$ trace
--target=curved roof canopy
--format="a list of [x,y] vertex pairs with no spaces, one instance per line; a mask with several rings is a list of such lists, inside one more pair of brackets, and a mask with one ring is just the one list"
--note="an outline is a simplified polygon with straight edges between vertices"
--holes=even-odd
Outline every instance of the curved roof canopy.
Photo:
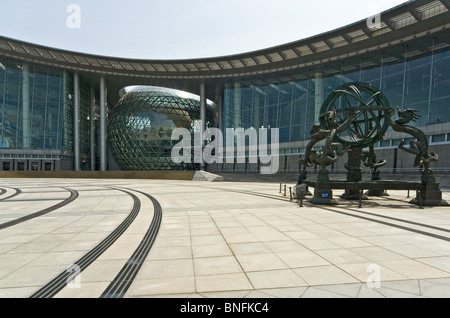
[[436,33],[448,32],[450,25],[450,0],[414,0],[396,7],[382,13],[380,23],[377,28],[371,30],[365,20],[323,34],[275,47],[241,54],[211,58],[184,60],[141,60],[99,56],[56,49],[2,37],[0,37],[0,55],[34,63],[63,68],[92,80],[95,85],[101,75],[107,77],[113,89],[119,91],[122,87],[130,85],[155,85],[166,86],[189,91],[198,94],[199,82],[206,81],[208,88],[208,98],[215,99],[219,93],[218,87],[223,86],[224,79],[240,77],[261,76],[268,74],[288,72],[306,68],[315,68],[326,63],[341,61],[373,51],[382,50],[397,45],[403,45],[410,41]]

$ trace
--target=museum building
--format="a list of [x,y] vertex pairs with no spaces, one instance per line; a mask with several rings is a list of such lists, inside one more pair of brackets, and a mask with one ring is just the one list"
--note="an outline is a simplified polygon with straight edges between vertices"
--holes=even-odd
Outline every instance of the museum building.
[[[266,49],[228,56],[186,60],[140,60],[99,56],[47,47],[0,36],[0,170],[18,171],[143,170],[163,170],[198,169],[196,165],[175,164],[170,161],[170,150],[176,142],[169,137],[176,127],[194,130],[216,127],[224,131],[228,128],[279,128],[279,172],[299,172],[298,160],[305,152],[312,126],[317,124],[322,103],[335,88],[345,83],[364,82],[378,88],[387,98],[394,109],[416,109],[421,116],[413,124],[429,136],[430,150],[439,154],[442,159],[433,164],[433,171],[446,173],[450,169],[450,112],[450,0],[414,0],[381,13],[375,24],[369,19],[305,39]],[[389,162],[384,168],[394,172],[414,172],[412,157],[398,150],[398,145],[410,138],[390,129],[384,138],[375,145],[377,156]],[[235,153],[235,163],[226,162],[207,165],[210,172],[258,172],[258,166],[251,162],[251,153],[245,150]],[[338,162],[331,168],[335,172],[345,171],[344,162]],[[194,127],[195,120],[201,120],[205,127]]]

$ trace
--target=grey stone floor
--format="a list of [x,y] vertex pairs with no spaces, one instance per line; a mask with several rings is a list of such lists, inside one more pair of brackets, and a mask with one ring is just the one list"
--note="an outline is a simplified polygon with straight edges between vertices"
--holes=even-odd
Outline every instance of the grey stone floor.
[[[54,297],[60,298],[99,297],[118,273],[143,239],[154,217],[153,204],[137,190],[146,192],[158,200],[163,210],[162,223],[156,240],[125,297],[171,298],[271,298],[344,297],[357,298],[450,297],[450,207],[427,207],[423,209],[409,204],[406,191],[391,191],[388,198],[372,198],[359,209],[356,202],[340,201],[340,205],[332,207],[311,206],[307,201],[302,207],[279,194],[279,184],[273,180],[262,182],[222,182],[139,180],[9,179],[2,179],[0,187],[7,191],[0,196],[0,224],[37,212],[52,206],[69,196],[67,188],[77,190],[80,196],[70,204],[37,218],[0,230],[0,297],[27,298],[90,251],[109,235],[129,214],[133,205],[133,198],[118,189],[127,189],[141,200],[141,210],[135,220],[113,245]],[[450,202],[450,192],[444,192],[444,199]],[[8,199],[19,188],[21,193]]]

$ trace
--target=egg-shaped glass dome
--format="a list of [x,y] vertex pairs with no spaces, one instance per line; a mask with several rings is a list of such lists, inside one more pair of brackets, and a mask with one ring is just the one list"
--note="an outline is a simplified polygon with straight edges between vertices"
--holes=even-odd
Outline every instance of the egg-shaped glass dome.
[[[135,87],[125,93],[114,109],[108,127],[108,140],[113,157],[122,170],[131,171],[160,170],[174,170],[197,169],[196,165],[188,163],[175,164],[172,160],[171,155],[172,149],[179,141],[171,141],[172,132],[177,128],[186,128],[192,133],[201,127],[195,127],[195,121],[200,120],[200,97],[184,92],[171,89],[156,87]],[[211,103],[207,103],[206,126],[212,128],[214,120],[214,112]]]

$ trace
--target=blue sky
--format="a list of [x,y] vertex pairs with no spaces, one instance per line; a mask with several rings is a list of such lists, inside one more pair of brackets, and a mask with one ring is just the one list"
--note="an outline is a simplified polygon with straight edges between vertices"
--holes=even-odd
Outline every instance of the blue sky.
[[[402,0],[217,0],[166,0],[162,1],[144,0],[111,1],[101,0],[10,0],[3,13],[0,22],[0,35],[38,44],[75,51],[101,55],[142,59],[186,59],[230,55],[262,49],[298,40],[332,30],[363,19],[408,1]],[[78,5],[80,28],[68,28],[67,21],[74,12],[67,12],[67,7],[72,4]]]

